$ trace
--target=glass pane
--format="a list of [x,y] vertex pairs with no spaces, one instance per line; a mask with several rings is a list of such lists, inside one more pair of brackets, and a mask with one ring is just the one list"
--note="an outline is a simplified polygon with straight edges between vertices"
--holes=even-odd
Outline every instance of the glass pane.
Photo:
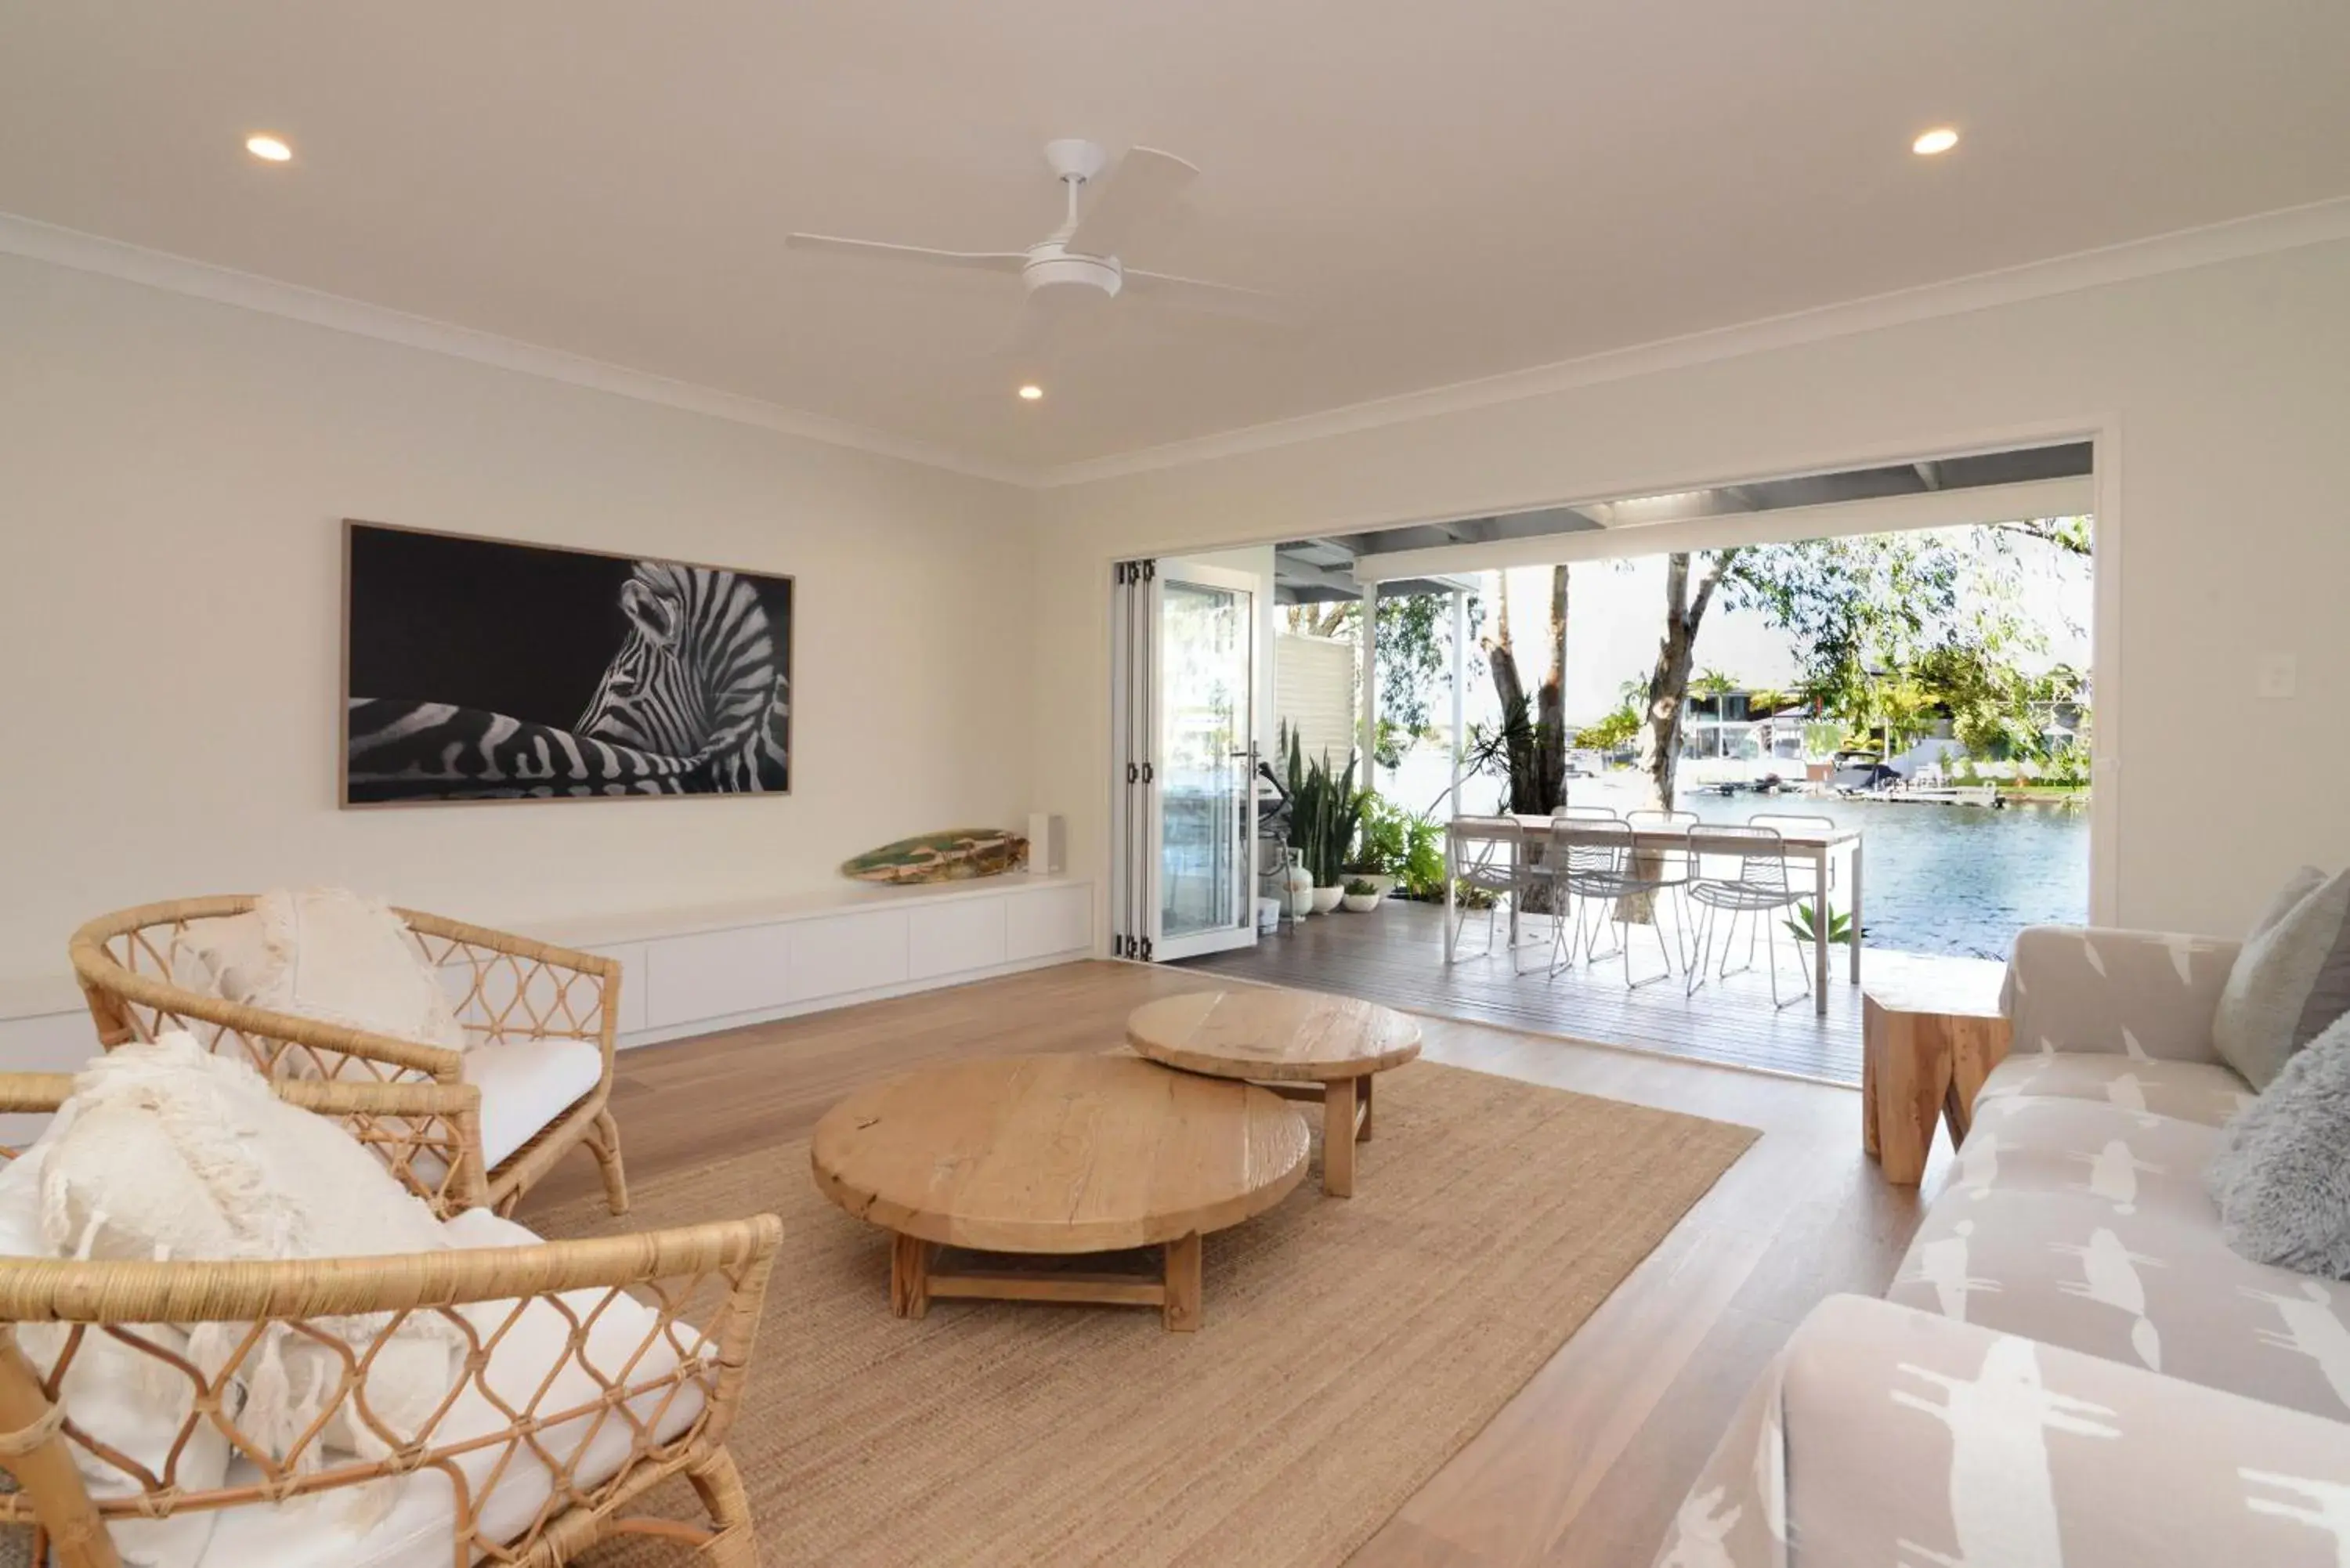
[[1159,667],[1161,671],[1162,940],[1239,927],[1249,910],[1243,882],[1246,792],[1253,786],[1248,774],[1249,595],[1170,580],[1165,582]]

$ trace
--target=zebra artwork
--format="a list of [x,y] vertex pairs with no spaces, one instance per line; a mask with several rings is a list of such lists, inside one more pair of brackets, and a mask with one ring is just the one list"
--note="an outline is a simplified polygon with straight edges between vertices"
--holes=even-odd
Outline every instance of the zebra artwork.
[[792,579],[683,564],[474,539],[356,523],[349,524],[344,804],[771,793],[789,788]]

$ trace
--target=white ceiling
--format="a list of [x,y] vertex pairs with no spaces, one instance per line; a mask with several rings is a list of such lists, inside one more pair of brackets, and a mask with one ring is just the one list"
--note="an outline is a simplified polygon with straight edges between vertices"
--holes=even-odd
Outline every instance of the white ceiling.
[[[997,464],[1047,468],[2350,193],[2350,6],[2340,0],[1128,0],[864,1],[422,0],[335,6],[307,0],[19,1],[0,10],[0,210],[844,421]],[[1045,401],[1022,405],[987,358],[1017,299],[1005,278],[900,273],[785,252],[795,228],[972,249],[1019,249],[1058,219],[1041,142],[1070,134],[1171,150],[1203,170],[1180,221],[1129,249],[1132,264],[1279,292],[1307,309],[1311,329],[1271,346],[1121,307],[1116,338],[1056,368]],[[1946,120],[1966,136],[1943,160],[1913,158],[1910,137]],[[292,140],[295,164],[261,166],[240,145],[260,128]]]

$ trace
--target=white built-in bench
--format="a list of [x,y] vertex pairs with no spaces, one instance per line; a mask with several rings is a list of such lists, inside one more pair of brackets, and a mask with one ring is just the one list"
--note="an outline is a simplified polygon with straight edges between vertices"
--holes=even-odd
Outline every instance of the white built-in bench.
[[[1064,877],[1014,875],[904,888],[855,884],[768,901],[634,915],[516,923],[519,933],[612,957],[623,964],[619,1043],[628,1047],[972,981],[1089,957],[1093,947],[1093,885]],[[0,1071],[71,1071],[95,1050],[88,1014],[69,976],[0,987]]]

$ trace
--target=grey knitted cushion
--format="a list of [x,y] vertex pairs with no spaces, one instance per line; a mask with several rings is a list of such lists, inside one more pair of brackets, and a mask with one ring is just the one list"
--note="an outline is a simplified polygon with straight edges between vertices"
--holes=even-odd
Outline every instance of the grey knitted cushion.
[[2329,877],[2303,867],[2262,915],[2241,949],[2217,1005],[2210,1032],[2218,1054],[2259,1090],[2270,1085],[2293,1053],[2350,1010],[2350,871]]
[[2350,1278],[2350,1017],[2335,1022],[2291,1058],[2273,1083],[2226,1126],[2220,1151],[2204,1172],[2207,1188],[2220,1210],[2224,1239],[2231,1249],[2257,1262],[2335,1278]]

